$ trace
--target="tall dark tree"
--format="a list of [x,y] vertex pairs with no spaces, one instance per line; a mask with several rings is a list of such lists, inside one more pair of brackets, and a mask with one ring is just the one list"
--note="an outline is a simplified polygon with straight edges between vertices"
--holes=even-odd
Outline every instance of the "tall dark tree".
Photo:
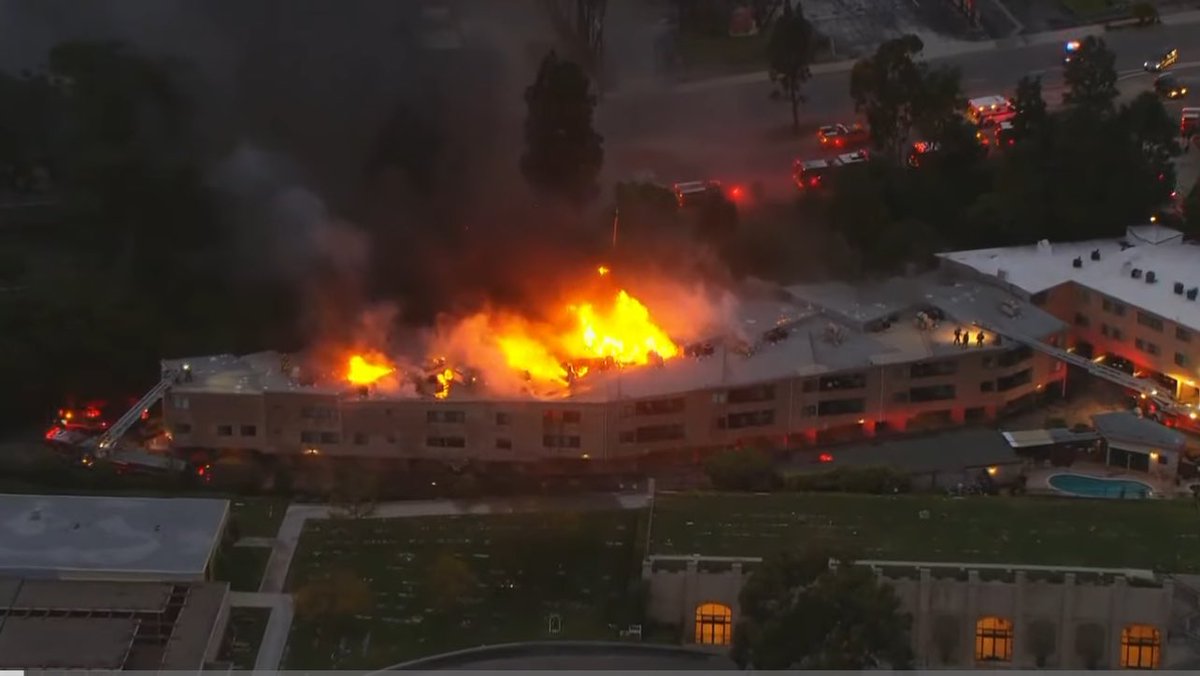
[[815,47],[815,33],[798,4],[794,9],[791,2],[784,2],[782,13],[771,31],[767,49],[769,76],[775,87],[773,96],[789,102],[791,108],[793,133],[799,133],[799,104],[804,101],[803,85],[810,77],[810,67]]
[[597,178],[603,162],[603,138],[593,129],[593,116],[596,103],[590,80],[578,64],[560,59],[553,50],[542,60],[534,83],[524,92],[528,111],[524,130],[527,147],[520,161],[521,171],[532,186],[541,193],[579,204],[587,202],[598,194]]
[[760,32],[770,29],[774,22],[779,17],[783,6],[792,4],[790,0],[750,0],[748,5],[757,28]]
[[829,553],[811,552],[804,554],[783,555],[767,561],[753,573],[741,592],[742,619],[735,628],[732,656],[740,666],[764,670],[798,669],[815,670],[858,670],[880,668],[904,669],[911,666],[912,658],[909,635],[911,618],[900,610],[900,602],[892,588],[879,580],[871,569],[853,566],[846,559],[831,570]]
[[1040,77],[1024,76],[1018,82],[1013,100],[1016,113],[1012,121],[1015,136],[1016,140],[1022,140],[1045,133],[1048,117],[1047,106],[1042,93],[1042,82]]
[[1183,203],[1183,226],[1187,235],[1194,239],[1200,237],[1200,180],[1195,185],[1188,187],[1187,186],[1181,187],[1181,191],[1185,191],[1185,197]]
[[1090,108],[1099,111],[1111,111],[1118,94],[1115,55],[1107,46],[1104,40],[1093,36],[1088,36],[1081,42],[1080,47],[1071,61],[1066,64],[1064,74],[1066,89],[1063,96],[1063,103],[1069,106]]
[[869,124],[874,147],[898,160],[915,120],[914,102],[920,95],[922,84],[922,70],[914,59],[924,47],[922,41],[915,34],[883,42],[873,55],[860,60],[852,68],[850,83],[850,94],[857,112],[864,114]]
[[1133,143],[1142,150],[1148,163],[1153,167],[1161,170],[1169,166],[1172,158],[1180,153],[1178,123],[1167,111],[1161,99],[1152,92],[1143,92],[1121,108],[1121,117]]

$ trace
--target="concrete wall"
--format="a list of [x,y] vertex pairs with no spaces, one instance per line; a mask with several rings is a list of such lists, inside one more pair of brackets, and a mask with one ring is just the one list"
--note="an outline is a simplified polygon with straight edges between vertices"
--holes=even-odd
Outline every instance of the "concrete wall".
[[[1031,580],[1031,575],[1047,577],[1045,573],[1012,572],[1000,580],[983,579],[980,571],[954,571],[954,577],[939,577],[929,570],[908,567],[908,575],[880,572],[886,581],[893,586],[904,610],[913,616],[912,635],[917,667],[969,668],[986,667],[1036,668],[1041,645],[1051,646],[1044,665],[1048,668],[1086,668],[1086,663],[1075,640],[1080,626],[1090,624],[1102,626],[1105,639],[1100,668],[1119,668],[1121,632],[1126,625],[1143,624],[1158,628],[1161,638],[1160,665],[1167,665],[1167,639],[1175,587],[1169,580],[1159,587],[1131,585],[1122,577],[1086,582],[1074,573],[1058,574],[1052,579]],[[669,565],[644,563],[643,574],[650,587],[649,617],[657,622],[680,626],[685,643],[693,641],[696,606],[706,602],[722,603],[732,608],[735,625],[739,618],[738,593],[748,574],[741,564],[718,564],[718,570],[703,560]],[[975,662],[975,625],[979,618],[988,616],[1002,617],[1014,625],[1011,663]],[[996,575],[988,570],[983,576]]]
[[[773,445],[797,445],[866,438],[885,431],[901,431],[987,420],[1053,386],[1066,375],[1059,363],[1039,353],[1012,359],[1013,351],[970,348],[935,361],[948,363],[947,374],[921,377],[912,362],[799,378],[786,378],[747,386],[704,389],[644,399],[624,399],[610,402],[389,399],[310,392],[220,393],[176,389],[164,398],[164,418],[176,448],[251,449],[272,454],[299,454],[306,451],[358,457],[509,460],[551,458],[614,459],[659,451],[714,449],[764,440]],[[913,401],[915,388],[953,384],[953,396],[935,401]],[[821,385],[823,378],[860,375],[853,388],[830,389]],[[1021,385],[1002,390],[998,383],[1029,370]],[[830,401],[854,401],[848,411],[827,411]],[[743,401],[752,388],[761,388],[753,401]]]

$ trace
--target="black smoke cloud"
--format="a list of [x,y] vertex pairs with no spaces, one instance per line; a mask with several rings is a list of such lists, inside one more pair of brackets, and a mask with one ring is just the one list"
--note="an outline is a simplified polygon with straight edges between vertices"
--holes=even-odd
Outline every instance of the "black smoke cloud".
[[[12,70],[39,65],[52,45],[69,39],[121,39],[149,55],[171,57],[190,66],[205,157],[201,158],[224,199],[224,225],[237,230],[236,276],[265,275],[322,286],[325,299],[313,303],[337,307],[368,306],[381,300],[398,301],[406,318],[429,322],[437,310],[489,301],[522,302],[564,269],[588,259],[594,234],[583,219],[536,203],[517,172],[524,87],[531,80],[538,59],[554,42],[534,0],[506,1],[502,13],[488,0],[389,3],[372,0],[129,0],[106,2],[0,0],[0,66]],[[454,14],[447,25],[461,40],[461,49],[429,50],[421,42],[430,31],[425,5],[447,5]]]

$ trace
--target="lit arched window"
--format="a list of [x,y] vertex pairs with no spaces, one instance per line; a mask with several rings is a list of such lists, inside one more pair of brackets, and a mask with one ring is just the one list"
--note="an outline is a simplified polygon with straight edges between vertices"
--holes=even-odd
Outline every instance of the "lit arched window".
[[731,642],[732,632],[732,609],[728,606],[716,603],[705,603],[697,606],[695,620],[695,643],[705,645],[727,645]]
[[1004,618],[992,616],[987,616],[979,619],[976,625],[976,635],[975,657],[977,661],[991,661],[1010,662],[1012,658],[1013,634],[1013,625],[1011,621]]
[[1135,624],[1126,626],[1122,631],[1121,640],[1121,652],[1120,667],[1130,669],[1158,669],[1160,657],[1160,633],[1155,627],[1148,625]]

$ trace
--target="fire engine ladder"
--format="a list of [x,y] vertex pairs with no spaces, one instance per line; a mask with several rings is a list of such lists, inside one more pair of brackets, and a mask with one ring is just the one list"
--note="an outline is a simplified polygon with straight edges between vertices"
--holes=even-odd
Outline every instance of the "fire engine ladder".
[[1165,414],[1187,416],[1197,410],[1178,402],[1159,385],[1149,380],[1135,377],[1120,370],[1081,356],[1031,337],[998,330],[981,324],[984,329],[1048,355],[1058,360],[1080,368],[1092,375],[1136,391],[1155,403]]
[[161,399],[169,387],[176,382],[176,373],[171,370],[164,370],[162,379],[152,388],[129,410],[125,413],[95,441],[96,457],[105,457],[111,452],[124,434],[141,418],[142,414]]

